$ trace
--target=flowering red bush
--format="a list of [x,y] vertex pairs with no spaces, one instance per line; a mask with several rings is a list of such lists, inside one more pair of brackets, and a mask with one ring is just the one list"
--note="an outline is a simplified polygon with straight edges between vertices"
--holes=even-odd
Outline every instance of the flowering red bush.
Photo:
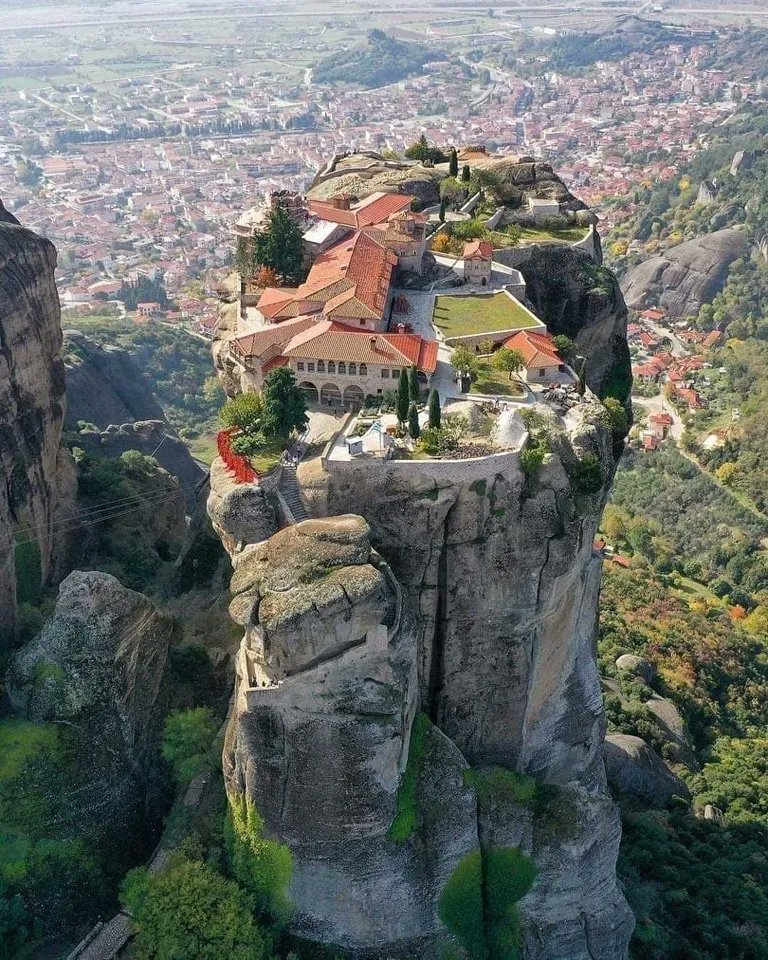
[[259,473],[255,471],[246,458],[231,449],[231,430],[222,430],[217,433],[217,445],[219,455],[227,467],[234,475],[236,483],[251,483],[259,478]]

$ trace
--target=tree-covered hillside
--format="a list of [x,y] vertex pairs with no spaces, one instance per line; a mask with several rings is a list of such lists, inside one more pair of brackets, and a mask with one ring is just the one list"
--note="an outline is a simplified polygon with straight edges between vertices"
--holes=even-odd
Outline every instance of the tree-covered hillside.
[[[641,736],[659,751],[690,788],[693,803],[673,801],[666,807],[649,806],[621,797],[623,828],[619,872],[638,922],[631,946],[632,960],[752,960],[768,957],[768,782],[768,743],[764,737],[768,718],[768,636],[755,620],[734,621],[723,606],[681,589],[678,580],[648,567],[636,570],[606,569],[603,585],[599,650],[601,672],[611,686],[605,697],[610,731]],[[616,668],[616,659],[627,652],[644,658],[656,672],[651,685]],[[657,716],[660,701],[678,712],[688,752],[681,751],[677,736],[669,731],[670,710]],[[705,804],[717,807],[716,820],[702,819]]]
[[396,39],[379,30],[374,30],[369,33],[367,45],[331,55],[318,63],[313,72],[313,78],[316,83],[332,83],[339,82],[356,84],[369,88],[396,82],[414,74],[422,72],[424,65],[430,61],[442,59],[442,54],[423,45]]

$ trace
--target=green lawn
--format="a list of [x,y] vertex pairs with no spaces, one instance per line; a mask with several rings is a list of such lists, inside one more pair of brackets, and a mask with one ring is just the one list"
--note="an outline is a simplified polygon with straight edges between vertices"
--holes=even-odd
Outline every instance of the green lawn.
[[514,379],[510,380],[505,372],[495,370],[491,367],[483,364],[477,368],[477,379],[470,385],[470,394],[493,395],[513,397],[521,397],[525,396],[525,390],[519,382]]
[[[523,227],[521,231],[521,236],[518,245],[526,245],[538,243],[575,243],[585,238],[588,231],[585,227],[571,227],[555,231],[535,228]],[[490,237],[495,248],[515,246],[509,235],[501,231],[493,231]]]
[[530,313],[505,293],[501,292],[495,294],[470,296],[439,296],[435,299],[432,322],[447,337],[453,337],[501,331],[509,331],[540,326]]
[[210,465],[218,453],[216,438],[216,433],[204,433],[192,440],[186,442],[192,456],[203,463]]
[[278,464],[285,448],[284,444],[279,441],[273,441],[266,445],[260,449],[259,453],[248,458],[253,468],[260,473],[266,473]]

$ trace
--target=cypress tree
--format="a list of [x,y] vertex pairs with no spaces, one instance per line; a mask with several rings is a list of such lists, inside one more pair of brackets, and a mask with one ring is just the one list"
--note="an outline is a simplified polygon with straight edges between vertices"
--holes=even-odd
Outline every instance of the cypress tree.
[[452,147],[449,157],[449,175],[455,178],[458,173],[458,159],[456,149]]
[[408,428],[410,435],[413,439],[418,439],[420,432],[420,428],[417,408],[415,403],[411,403],[408,414]]
[[407,422],[410,400],[409,382],[408,380],[407,371],[403,370],[399,378],[397,402],[396,409],[398,420],[401,424]]
[[429,403],[429,427],[433,429],[439,429],[441,426],[441,412],[439,395],[437,390],[433,389],[430,394]]
[[467,183],[470,181],[471,177],[470,168],[468,164],[466,164],[463,166],[461,178],[462,182]]
[[412,366],[409,371],[409,390],[410,400],[417,403],[420,395],[420,386],[418,378],[418,371],[416,366]]

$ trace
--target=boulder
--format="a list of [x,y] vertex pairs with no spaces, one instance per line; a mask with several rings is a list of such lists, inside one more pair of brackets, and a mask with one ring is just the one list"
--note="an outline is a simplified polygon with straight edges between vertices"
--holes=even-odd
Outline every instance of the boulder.
[[36,638],[17,651],[7,677],[7,693],[15,710],[35,722],[59,722],[72,732],[74,755],[77,759],[77,803],[71,806],[72,828],[76,835],[100,835],[116,853],[140,847],[149,840],[162,812],[165,787],[158,754],[163,720],[169,706],[167,674],[170,647],[176,636],[176,624],[147,598],[122,586],[118,580],[105,573],[75,571],[61,582],[55,610]]
[[748,247],[747,234],[739,228],[727,228],[706,234],[676,246],[631,268],[622,280],[622,289],[627,304],[638,311],[651,306],[660,306],[672,318],[694,317],[703,305],[710,302],[723,288],[732,262],[743,255]]
[[653,680],[655,675],[655,670],[652,664],[648,661],[638,656],[630,654],[624,654],[617,658],[615,666],[621,671],[639,677],[646,682],[650,684]]
[[665,806],[674,796],[691,799],[687,786],[669,770],[659,755],[640,737],[621,734],[609,734],[606,738],[604,748],[606,771],[609,783],[617,790],[657,806]]

